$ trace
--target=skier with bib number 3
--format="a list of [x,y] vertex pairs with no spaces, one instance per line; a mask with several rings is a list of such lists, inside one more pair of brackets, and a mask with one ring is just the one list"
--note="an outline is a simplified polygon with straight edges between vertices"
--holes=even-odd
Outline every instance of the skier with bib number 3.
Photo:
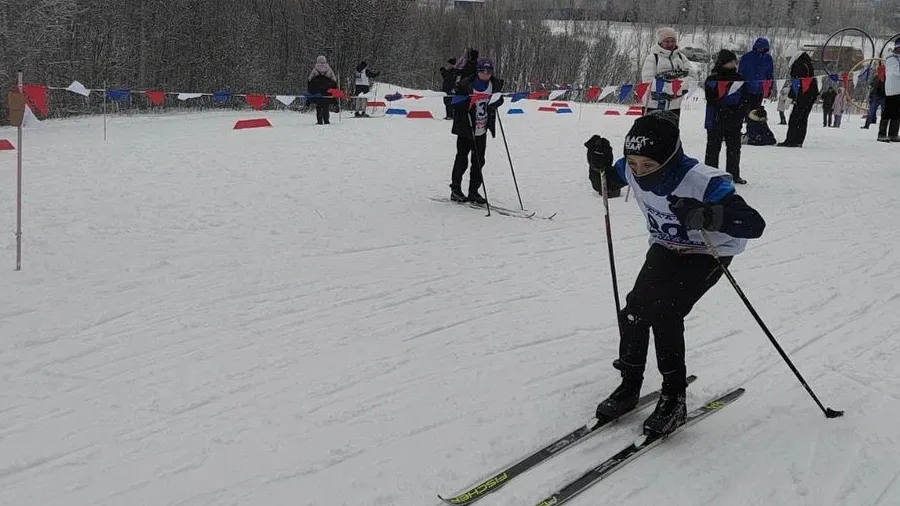
[[618,317],[620,332],[619,355],[612,365],[621,372],[622,382],[597,408],[596,415],[600,420],[615,419],[636,408],[640,396],[651,330],[654,334],[658,368],[663,378],[660,397],[654,411],[643,423],[644,434],[667,435],[686,422],[686,378],[684,320],[698,300],[719,280],[723,273],[704,240],[703,231],[725,267],[744,250],[748,239],[759,238],[765,227],[764,219],[737,194],[730,175],[726,172],[706,165],[686,155],[682,148],[677,117],[667,111],[655,111],[636,120],[625,138],[624,156],[613,165],[613,152],[608,140],[596,135],[585,143],[590,169],[598,171],[615,170],[619,178],[609,178],[614,186],[629,185],[648,224],[650,247],[643,265]]

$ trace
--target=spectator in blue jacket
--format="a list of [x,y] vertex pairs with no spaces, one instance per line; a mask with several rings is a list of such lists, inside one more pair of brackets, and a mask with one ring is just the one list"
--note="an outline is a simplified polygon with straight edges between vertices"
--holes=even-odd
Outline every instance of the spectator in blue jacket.
[[[749,104],[749,110],[753,110],[761,106],[764,98],[770,98],[763,96],[763,80],[774,80],[774,66],[772,57],[769,53],[770,44],[767,38],[759,38],[755,41],[752,50],[741,56],[738,67],[738,71],[747,81],[747,97]],[[769,90],[771,96],[772,86]]]

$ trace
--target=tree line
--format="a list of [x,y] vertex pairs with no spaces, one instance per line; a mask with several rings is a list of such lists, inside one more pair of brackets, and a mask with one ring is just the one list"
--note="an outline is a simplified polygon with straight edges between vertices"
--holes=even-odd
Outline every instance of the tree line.
[[[306,90],[306,78],[317,56],[325,54],[347,90],[356,63],[364,59],[390,83],[420,89],[439,89],[438,67],[449,58],[460,55],[468,46],[495,60],[499,75],[507,80],[507,89],[523,89],[530,83],[623,83],[635,77],[638,64],[631,47],[618,47],[616,40],[603,31],[555,30],[543,20],[546,14],[538,9],[523,12],[521,3],[513,0],[490,0],[478,10],[446,9],[446,1],[396,0],[112,0],[0,0],[0,82],[8,89],[15,84],[16,71],[23,70],[29,83],[65,86],[75,79],[92,88],[156,89],[182,91],[297,94]],[[850,0],[626,0],[607,0],[605,14],[631,21],[700,23],[728,19],[775,23],[780,19],[804,19],[788,13],[817,9],[823,24],[848,13]],[[77,100],[60,91],[51,95],[51,109],[65,112],[67,101]],[[553,0],[556,8],[564,8],[577,0]],[[880,19],[873,11],[871,24]]]

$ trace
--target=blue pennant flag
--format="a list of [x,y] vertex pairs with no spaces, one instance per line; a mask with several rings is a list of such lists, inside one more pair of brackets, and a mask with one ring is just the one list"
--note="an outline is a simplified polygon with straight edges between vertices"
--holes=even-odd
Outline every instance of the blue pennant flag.
[[124,89],[110,89],[106,91],[106,98],[110,100],[117,101],[125,101],[129,99],[130,95],[130,90]]
[[517,92],[512,94],[511,102],[515,103],[521,100],[527,99],[529,95],[529,92]]
[[212,98],[215,103],[220,104],[228,101],[232,96],[231,92],[225,90],[221,90],[213,93]]
[[620,89],[619,96],[619,102],[623,102],[631,93],[633,89],[633,84],[623,84]]

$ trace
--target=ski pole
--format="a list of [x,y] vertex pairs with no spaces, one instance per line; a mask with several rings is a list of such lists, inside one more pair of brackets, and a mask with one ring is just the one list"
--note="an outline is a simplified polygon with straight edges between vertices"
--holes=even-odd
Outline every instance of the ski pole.
[[613,290],[616,312],[616,319],[620,337],[624,336],[620,318],[621,309],[614,256],[614,252],[611,229],[610,213],[609,212],[607,180],[606,175],[606,170],[601,170],[591,166],[589,170],[594,170],[599,172],[601,177],[601,194],[604,207],[606,236],[608,247],[608,253],[610,265]]
[[700,230],[704,242],[711,254],[716,260],[718,264],[754,318],[780,355],[827,418],[834,418],[843,416],[844,412],[835,410],[829,407],[827,409],[821,402],[772,334],[741,289],[737,282],[720,258],[718,252],[711,242],[705,230]]
[[504,129],[501,116],[498,112],[497,117],[501,131],[502,137],[504,143],[510,166],[512,176],[520,205],[520,209],[524,211],[524,206],[522,200],[513,166],[513,164]]

